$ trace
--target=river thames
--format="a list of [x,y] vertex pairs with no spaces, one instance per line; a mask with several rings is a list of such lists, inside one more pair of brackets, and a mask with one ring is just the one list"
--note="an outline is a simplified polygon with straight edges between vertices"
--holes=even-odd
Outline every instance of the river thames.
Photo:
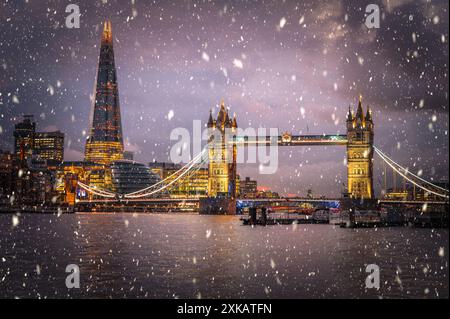
[[[404,227],[360,229],[344,229],[330,225],[291,225],[259,227],[242,226],[237,216],[210,216],[183,214],[91,214],[45,215],[24,214],[16,218],[8,214],[0,215],[0,297],[37,298],[270,298],[449,298],[448,237],[448,229],[424,229]],[[377,264],[380,269],[380,289],[367,289],[365,285],[367,264]],[[65,267],[74,263],[80,267],[80,288],[67,289]]]

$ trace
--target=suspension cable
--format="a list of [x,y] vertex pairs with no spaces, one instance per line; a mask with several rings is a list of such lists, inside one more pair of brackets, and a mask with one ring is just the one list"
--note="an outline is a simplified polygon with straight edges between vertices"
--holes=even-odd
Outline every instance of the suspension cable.
[[103,197],[113,198],[117,195],[113,193],[112,193],[99,189],[94,188],[79,181],[78,180],[77,184],[84,189],[89,192],[94,194],[95,195]]
[[[152,191],[147,193],[139,194],[127,194],[123,196],[126,198],[138,198],[148,196],[161,191],[172,185],[172,184],[176,182],[188,172],[191,170],[194,165],[198,164],[196,159],[187,164],[190,164],[188,168],[182,173],[177,177],[168,183],[158,189]],[[205,148],[196,158],[203,155],[202,154],[207,150]],[[200,163],[204,162],[202,160]],[[173,176],[174,174],[170,175]],[[164,179],[167,180],[167,179],[168,178]]]
[[192,166],[187,170],[170,182],[159,188],[150,192],[144,193],[137,195],[129,195],[123,196],[126,198],[137,198],[146,197],[162,191],[165,189],[170,187],[180,179],[187,173],[191,171],[190,170],[194,164],[192,164]]
[[[183,180],[188,180],[193,176],[201,169],[203,164],[207,162],[203,160],[194,168],[195,169],[190,170],[188,174],[187,174]],[[167,188],[167,191],[171,191],[175,185],[172,185]]]
[[168,176],[164,179],[158,182],[140,190],[125,194],[125,196],[133,195],[141,193],[156,187],[157,186],[165,182],[173,176],[177,174],[186,168],[187,166],[196,161],[201,157],[203,156],[203,152],[204,152],[206,148],[204,148],[200,153],[195,156],[192,160],[175,172]]
[[449,197],[450,196],[439,193],[438,193],[425,187],[410,179],[402,172],[385,158],[383,154],[376,148],[375,149],[376,153],[396,172],[404,178],[416,186],[425,191],[440,197],[449,198]]
[[448,193],[449,191],[449,190],[434,184],[424,179],[408,170],[409,169],[404,168],[399,164],[394,161],[390,158],[388,156],[375,146],[373,146],[376,152],[378,152],[381,154],[395,165],[401,169],[406,173],[404,174],[409,174],[415,177],[425,183],[432,186],[442,190]]

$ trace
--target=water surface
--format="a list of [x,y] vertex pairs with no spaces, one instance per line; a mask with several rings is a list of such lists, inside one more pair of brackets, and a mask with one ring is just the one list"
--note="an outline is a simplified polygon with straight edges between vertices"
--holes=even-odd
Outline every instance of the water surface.
[[[242,226],[236,216],[208,216],[177,214],[96,214],[48,215],[22,214],[18,226],[13,226],[12,215],[2,214],[0,218],[0,297],[41,298],[125,298],[382,298],[448,298],[448,229],[387,228],[369,229],[343,229],[329,225],[299,225],[256,227]],[[366,264],[377,264],[381,271],[381,290],[365,288]],[[81,289],[68,289],[65,284],[67,264],[76,264],[81,268]]]

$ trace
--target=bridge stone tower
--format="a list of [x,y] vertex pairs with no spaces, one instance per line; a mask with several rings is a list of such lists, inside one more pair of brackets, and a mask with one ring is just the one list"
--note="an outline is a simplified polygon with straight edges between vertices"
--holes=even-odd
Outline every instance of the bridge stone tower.
[[207,125],[209,130],[209,150],[208,154],[209,160],[208,197],[221,197],[236,198],[236,164],[237,148],[235,143],[229,143],[236,134],[237,128],[236,115],[231,120],[227,110],[222,100],[216,121],[213,119],[211,111]]
[[347,134],[348,142],[347,146],[348,190],[349,196],[353,198],[365,199],[369,199],[373,198],[373,150],[374,128],[371,112],[368,106],[366,114],[364,116],[362,105],[362,99],[360,95],[355,116],[350,109],[347,116]]

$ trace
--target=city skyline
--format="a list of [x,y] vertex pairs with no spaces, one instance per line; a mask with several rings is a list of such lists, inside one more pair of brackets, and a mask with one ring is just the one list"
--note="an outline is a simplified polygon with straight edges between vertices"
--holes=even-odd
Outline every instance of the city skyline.
[[[89,129],[88,120],[98,42],[103,16],[110,16],[115,29],[115,48],[123,111],[122,119],[126,150],[135,151],[137,160],[146,163],[153,160],[168,161],[168,152],[171,146],[168,137],[171,129],[178,126],[191,128],[193,119],[199,119],[206,124],[208,113],[222,98],[238,114],[241,126],[271,126],[294,133],[345,133],[345,116],[350,102],[355,109],[358,94],[364,95],[364,108],[368,103],[374,111],[376,143],[398,160],[405,158],[428,178],[448,176],[448,98],[445,93],[448,89],[445,57],[448,57],[448,21],[438,14],[448,10],[448,3],[437,1],[422,12],[423,3],[399,2],[393,7],[380,2],[385,17],[381,22],[394,29],[405,21],[411,37],[400,37],[393,42],[385,31],[367,30],[362,26],[364,10],[351,2],[323,5],[304,2],[303,6],[287,1],[278,8],[254,3],[248,5],[258,19],[258,27],[250,33],[252,22],[241,15],[249,15],[234,7],[214,4],[198,5],[187,4],[187,12],[174,11],[170,3],[153,12],[148,4],[125,5],[114,2],[84,8],[80,30],[66,30],[63,25],[63,18],[48,14],[30,4],[16,10],[15,16],[31,11],[47,17],[54,25],[54,39],[45,41],[45,35],[32,28],[28,42],[31,46],[39,37],[49,48],[36,46],[39,60],[47,61],[51,52],[56,62],[50,78],[40,80],[45,64],[27,65],[25,73],[36,71],[37,81],[10,74],[16,67],[11,59],[14,53],[8,41],[2,41],[1,52],[8,52],[2,64],[5,71],[0,88],[3,111],[1,148],[11,148],[12,142],[10,135],[13,125],[19,121],[22,113],[34,113],[44,129],[64,131],[67,135],[65,151],[67,160],[81,159],[85,141]],[[345,180],[344,150],[329,147],[280,151],[280,169],[276,177],[257,175],[257,166],[238,167],[239,175],[255,177],[262,186],[284,194],[305,194],[307,189],[321,190],[326,195],[339,195],[339,188]],[[419,49],[424,42],[444,46],[443,55]],[[203,18],[202,23],[193,23],[191,17],[197,14]],[[220,25],[227,26],[228,31],[213,33]],[[207,12],[218,19],[217,25],[205,16]],[[412,85],[404,81],[409,78],[422,80]],[[417,47],[417,60],[408,63]],[[185,38],[197,34],[195,44]],[[202,27],[208,30],[208,35],[199,36]],[[433,69],[434,79],[425,71]],[[35,89],[31,97],[27,93],[31,87]],[[358,40],[352,40],[352,35],[359,35]],[[421,22],[431,28],[421,28]],[[379,190],[379,180],[374,187]]]
[[449,2],[444,0],[272,0],[101,0],[72,3],[66,1],[0,0],[0,299],[169,299],[155,304],[163,313],[204,315],[266,314],[299,311],[299,300],[326,299],[445,299],[449,297],[449,67]]

